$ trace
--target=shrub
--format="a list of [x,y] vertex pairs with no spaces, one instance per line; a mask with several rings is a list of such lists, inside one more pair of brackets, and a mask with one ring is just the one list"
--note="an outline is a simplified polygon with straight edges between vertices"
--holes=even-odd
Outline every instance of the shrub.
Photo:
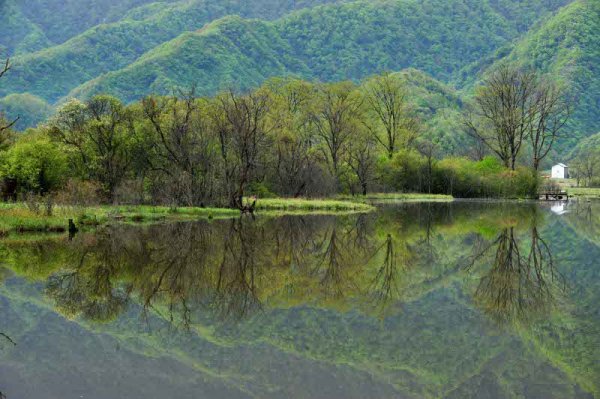
[[430,174],[428,159],[415,152],[401,151],[391,159],[380,160],[378,165],[382,182],[386,188],[402,192],[430,192],[436,194],[447,194],[462,198],[522,198],[535,196],[538,186],[538,178],[533,170],[526,168],[519,168],[515,171],[505,168],[496,158],[487,157],[477,162],[464,158],[449,158],[432,162]]
[[18,193],[31,193],[44,194],[59,188],[64,181],[68,170],[66,155],[58,146],[43,135],[36,134],[32,135],[27,134],[22,137],[3,155],[0,170],[3,178],[15,180]]
[[56,194],[55,199],[58,204],[84,207],[98,205],[100,196],[99,195],[102,189],[99,183],[93,181],[89,181],[73,179],[69,179],[60,191]]

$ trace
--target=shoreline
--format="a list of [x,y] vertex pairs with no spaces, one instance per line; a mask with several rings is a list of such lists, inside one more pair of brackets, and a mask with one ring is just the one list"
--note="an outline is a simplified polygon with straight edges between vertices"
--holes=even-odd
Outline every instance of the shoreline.
[[[129,205],[69,206],[55,206],[51,216],[47,216],[41,212],[37,213],[29,209],[25,203],[0,203],[0,238],[12,234],[39,233],[64,233],[68,231],[68,222],[71,218],[78,229],[87,230],[111,224],[134,224],[138,225],[167,222],[224,219],[239,217],[241,213],[238,209],[220,208],[180,207],[175,208],[164,206],[140,205]],[[404,202],[442,200],[440,201],[451,201],[453,197],[442,195],[418,194],[371,194],[364,198],[360,197],[342,196],[330,198],[311,199],[297,198],[273,198],[261,199],[256,203],[255,214],[269,216],[365,213],[373,211],[377,208],[370,202],[381,200],[396,200]]]
[[[69,219],[73,220],[77,228],[82,230],[91,229],[111,224],[134,224],[138,225],[165,222],[224,219],[239,217],[241,213],[239,209],[221,208],[179,207],[175,208],[164,206],[138,205],[62,206],[55,206],[50,217],[41,212],[35,212],[29,209],[25,203],[0,203],[0,238],[12,234],[37,233],[64,233],[68,231]],[[271,216],[325,214],[363,213],[374,211],[375,207],[364,202],[333,199],[297,199],[275,198],[258,200],[255,210],[255,214]]]

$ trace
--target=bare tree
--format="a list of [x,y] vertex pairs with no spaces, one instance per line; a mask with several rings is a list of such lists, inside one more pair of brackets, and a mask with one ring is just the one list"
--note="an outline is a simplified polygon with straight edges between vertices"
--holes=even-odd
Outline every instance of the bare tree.
[[[407,99],[407,92],[401,80],[390,73],[385,73],[374,78],[367,84],[366,95],[366,100],[370,110],[374,113],[377,123],[375,127],[368,123],[367,126],[378,143],[383,146],[389,158],[400,148],[405,148],[410,146],[416,138],[418,134],[418,121],[411,108]],[[378,127],[382,127],[384,131],[383,138]]]
[[600,150],[586,149],[579,154],[575,159],[573,163],[574,174],[577,180],[578,186],[582,179],[587,187],[591,186],[597,173],[600,168]]
[[536,87],[530,107],[530,126],[528,134],[533,154],[533,158],[532,163],[535,170],[539,170],[541,161],[549,154],[561,131],[568,121],[571,114],[571,105],[565,98],[562,90],[551,82],[537,81]]
[[372,181],[376,164],[374,142],[368,137],[360,137],[355,139],[350,146],[348,160],[348,165],[357,177],[361,190],[362,195],[366,197],[369,182]]
[[425,177],[428,193],[432,193],[433,173],[433,169],[435,161],[435,156],[439,148],[438,144],[430,140],[421,140],[418,144],[418,150],[426,159],[426,164]]
[[[3,123],[0,124],[0,134],[1,134],[11,128],[17,123],[20,118],[21,117],[18,117],[12,121],[5,124]],[[4,64],[0,69],[0,78],[2,78],[11,68],[10,58],[7,58]],[[1,119],[0,122],[4,122]]]
[[511,65],[505,64],[485,79],[475,98],[476,108],[464,119],[469,134],[480,140],[503,160],[504,165],[514,170],[518,156],[525,140],[531,132],[537,106],[538,78],[534,71],[521,70]]
[[152,127],[157,140],[152,140],[156,156],[154,160],[150,159],[151,168],[166,174],[171,182],[179,182],[182,184],[170,184],[171,193],[175,201],[190,206],[201,204],[205,198],[211,197],[211,174],[217,171],[212,167],[214,159],[213,148],[210,141],[211,134],[207,116],[203,114],[194,89],[168,98],[160,98],[148,97],[142,101],[144,115]]
[[230,91],[218,98],[213,118],[219,139],[220,152],[224,167],[225,184],[229,206],[244,211],[246,207],[243,202],[243,197],[247,186],[259,168],[262,159],[264,155],[264,150],[268,145],[271,126],[267,117],[270,106],[270,100],[268,96],[260,92],[256,92],[242,96]]

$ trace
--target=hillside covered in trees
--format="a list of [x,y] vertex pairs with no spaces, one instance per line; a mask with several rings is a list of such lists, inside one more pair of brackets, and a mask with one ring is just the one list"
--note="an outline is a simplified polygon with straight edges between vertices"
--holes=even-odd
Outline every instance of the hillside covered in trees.
[[[560,152],[573,148],[580,139],[598,131],[598,70],[598,22],[600,18],[598,2],[589,0],[513,1],[436,0],[414,1],[409,0],[347,1],[321,0],[293,1],[255,0],[247,2],[202,0],[149,2],[144,0],[84,2],[37,1],[34,8],[13,0],[3,2],[0,29],[0,48],[13,57],[11,77],[0,84],[0,98],[8,117],[34,112],[36,116],[25,116],[18,125],[21,129],[45,119],[50,109],[73,97],[85,100],[95,94],[111,94],[127,103],[138,100],[149,94],[171,94],[174,90],[195,87],[198,95],[213,95],[224,89],[247,90],[257,87],[270,77],[289,76],[328,82],[347,80],[359,81],[373,74],[410,68],[419,70],[459,91],[462,100],[467,101],[480,79],[498,63],[507,60],[536,68],[567,87],[577,105],[569,126],[569,137],[561,139]],[[457,135],[455,120],[444,128]]]

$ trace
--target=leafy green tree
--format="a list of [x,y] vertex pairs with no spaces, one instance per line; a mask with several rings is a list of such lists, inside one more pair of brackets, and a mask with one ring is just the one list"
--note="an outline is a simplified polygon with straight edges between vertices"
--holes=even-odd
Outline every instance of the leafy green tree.
[[71,149],[75,156],[74,164],[85,178],[96,180],[103,186],[104,195],[109,202],[113,201],[116,189],[126,176],[133,161],[132,150],[135,140],[135,132],[131,112],[116,98],[108,96],[96,96],[84,103],[74,100],[64,105],[58,112],[51,122],[51,135]]
[[278,192],[282,194],[297,197],[319,189],[315,187],[322,178],[322,172],[319,167],[319,157],[316,150],[314,132],[312,128],[310,116],[314,110],[316,90],[314,85],[305,81],[294,79],[273,79],[266,84],[265,90],[270,91],[270,95],[273,100],[272,113],[277,119],[274,148],[274,173],[273,180]]

